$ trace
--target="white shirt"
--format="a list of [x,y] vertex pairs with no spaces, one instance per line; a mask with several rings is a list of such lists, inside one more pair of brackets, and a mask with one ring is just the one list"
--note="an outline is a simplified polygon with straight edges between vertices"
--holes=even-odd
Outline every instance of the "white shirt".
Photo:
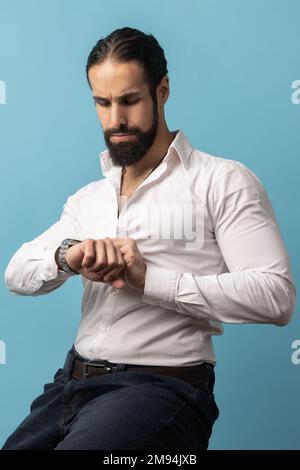
[[[87,239],[98,239],[106,237],[134,238],[147,266],[144,292],[126,285],[123,289],[114,289],[109,284],[91,281],[81,277],[83,283],[82,316],[75,343],[78,353],[90,359],[100,359],[131,364],[182,366],[196,365],[204,361],[216,363],[211,336],[223,334],[222,323],[270,323],[282,326],[290,320],[295,302],[295,288],[291,274],[289,260],[271,205],[259,179],[242,163],[208,154],[192,147],[182,130],[178,130],[162,163],[141,183],[118,213],[121,175],[121,167],[114,166],[107,149],[99,155],[104,178],[92,182],[79,190],[67,199],[60,220],[39,236],[21,246],[11,259],[5,273],[6,286],[13,292],[20,295],[34,295],[46,294],[59,287],[73,275],[58,270],[54,257],[56,249],[64,238]],[[175,222],[169,223],[175,213]]]

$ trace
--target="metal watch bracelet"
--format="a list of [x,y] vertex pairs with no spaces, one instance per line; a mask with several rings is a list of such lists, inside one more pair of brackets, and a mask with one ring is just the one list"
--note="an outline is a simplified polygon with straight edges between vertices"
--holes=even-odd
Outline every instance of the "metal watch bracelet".
[[58,250],[58,260],[61,267],[63,271],[64,271],[71,274],[80,274],[80,273],[72,269],[68,264],[65,258],[68,248],[75,245],[76,244],[81,242],[81,240],[71,239],[64,239],[61,243],[61,244]]

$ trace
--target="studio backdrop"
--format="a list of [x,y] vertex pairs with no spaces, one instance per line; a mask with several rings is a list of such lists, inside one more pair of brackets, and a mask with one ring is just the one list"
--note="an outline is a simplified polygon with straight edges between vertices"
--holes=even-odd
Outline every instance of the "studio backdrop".
[[[82,284],[80,278],[71,278],[58,290],[43,296],[18,296],[6,290],[3,274],[13,253],[25,242],[33,239],[58,220],[67,197],[89,182],[103,178],[98,155],[106,146],[85,75],[86,57],[96,41],[118,28],[129,26],[154,35],[163,48],[168,62],[170,94],[165,110],[169,130],[182,129],[194,147],[214,155],[241,161],[259,177],[269,195],[291,260],[294,279],[299,286],[300,116],[300,2],[295,0],[153,0],[146,2],[135,0],[87,0],[83,2],[67,0],[0,0],[0,57],[1,259],[0,359],[0,446],[28,413],[31,401],[42,392],[43,384],[52,380],[53,374],[61,364],[75,337],[79,321]],[[224,325],[224,335],[213,339],[217,359],[215,395],[220,411],[210,444],[210,449],[300,449],[300,406],[300,322],[296,306],[291,322],[283,328],[272,325]]]

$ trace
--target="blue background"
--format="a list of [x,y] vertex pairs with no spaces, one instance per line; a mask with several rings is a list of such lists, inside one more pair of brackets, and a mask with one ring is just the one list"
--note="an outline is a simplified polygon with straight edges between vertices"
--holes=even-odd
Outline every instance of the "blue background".
[[[6,105],[0,105],[1,210],[1,271],[3,275],[10,258],[20,245],[40,234],[60,217],[62,207],[68,196],[91,181],[102,177],[98,156],[105,146],[101,129],[85,77],[85,65],[88,54],[98,39],[123,26],[131,26],[153,34],[164,49],[168,63],[171,93],[166,106],[166,118],[170,130],[183,129],[193,146],[212,154],[241,161],[256,173],[264,185],[273,204],[285,243],[290,254],[295,281],[299,284],[299,182],[300,106],[292,103],[292,82],[300,78],[299,38],[300,1],[256,0],[140,1],[88,0],[84,2],[65,0],[0,0],[0,78],[7,86]],[[292,320],[285,328],[268,325],[226,325],[224,335],[214,340],[217,359],[215,395],[221,414],[214,428],[209,449],[299,449],[300,409],[299,405],[300,367],[291,362],[291,342],[300,337],[297,309]],[[80,280],[73,278],[58,290],[46,296],[34,297],[14,296],[1,284],[0,337],[7,345],[7,365],[0,365],[0,445],[28,413],[30,404],[61,364],[75,336],[79,322],[82,285]]]

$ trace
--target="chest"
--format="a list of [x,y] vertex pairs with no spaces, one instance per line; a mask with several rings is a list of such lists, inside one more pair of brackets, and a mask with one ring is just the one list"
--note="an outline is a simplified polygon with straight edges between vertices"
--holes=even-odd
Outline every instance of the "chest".
[[136,181],[130,181],[126,180],[124,176],[123,176],[121,180],[120,189],[118,200],[118,218],[123,207],[127,202],[128,200],[139,186],[141,184],[142,180]]
[[153,184],[137,189],[142,183],[131,186],[124,185],[121,190],[120,185],[115,186],[109,181],[104,182],[94,196],[82,199],[77,208],[77,214],[79,239],[101,239],[107,237],[132,238],[136,241],[138,248],[146,263],[167,268],[178,269],[183,272],[209,273],[211,269],[217,272],[221,261],[221,255],[213,231],[209,213],[206,209],[206,201],[201,198],[201,185],[196,194],[181,174],[177,177],[173,174],[159,184]]
[[139,186],[146,178],[145,176],[138,179],[129,179],[124,175],[122,175],[120,185],[120,196],[124,197],[129,198]]

